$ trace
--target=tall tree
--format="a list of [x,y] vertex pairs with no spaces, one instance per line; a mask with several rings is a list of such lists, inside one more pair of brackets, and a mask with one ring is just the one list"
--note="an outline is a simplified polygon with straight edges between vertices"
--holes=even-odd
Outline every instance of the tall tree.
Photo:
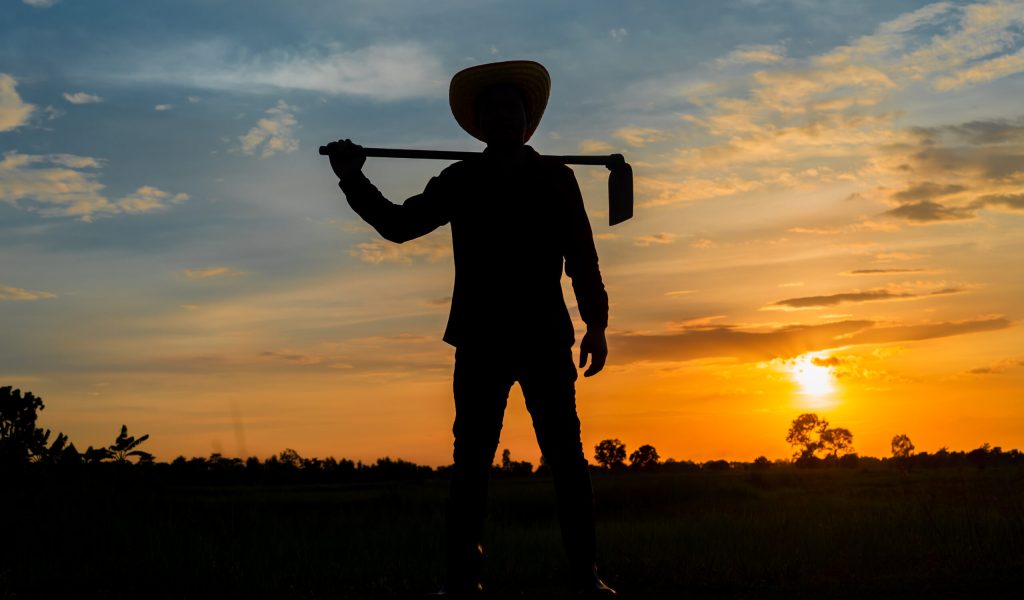
[[841,452],[844,456],[853,452],[853,434],[847,428],[830,428],[822,431],[819,436],[820,448],[834,458],[838,458]]
[[820,437],[821,433],[829,428],[829,423],[824,419],[820,418],[814,413],[804,413],[795,418],[786,436],[786,441],[795,448],[794,459],[807,458],[813,457],[816,452],[822,447]]
[[631,467],[638,469],[646,469],[655,466],[659,463],[660,457],[655,448],[651,445],[642,445],[629,456],[630,463]]
[[44,406],[42,399],[29,392],[22,394],[20,389],[14,389],[10,386],[0,387],[0,463],[25,463],[43,454],[46,450],[46,443],[50,432],[36,427],[37,411],[43,410]]
[[905,434],[900,434],[893,437],[891,441],[891,449],[893,458],[900,459],[905,459],[911,457],[914,453],[915,447],[908,436]]
[[595,447],[595,460],[603,467],[609,469],[623,467],[626,456],[626,446],[618,439],[606,439],[598,443]]

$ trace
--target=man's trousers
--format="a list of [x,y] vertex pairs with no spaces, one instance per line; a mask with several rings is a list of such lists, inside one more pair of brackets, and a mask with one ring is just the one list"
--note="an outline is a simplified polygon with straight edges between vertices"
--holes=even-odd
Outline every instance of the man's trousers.
[[564,545],[572,573],[590,572],[595,562],[594,502],[590,475],[580,439],[580,424],[575,407],[575,382],[577,378],[571,347],[529,348],[496,352],[493,348],[474,348],[460,345],[457,349],[453,385],[456,413],[454,425],[454,462],[445,525],[448,578],[478,577],[480,545],[483,530],[489,471],[498,445],[507,398],[513,383],[520,384],[545,463],[550,469],[555,488],[557,511]]

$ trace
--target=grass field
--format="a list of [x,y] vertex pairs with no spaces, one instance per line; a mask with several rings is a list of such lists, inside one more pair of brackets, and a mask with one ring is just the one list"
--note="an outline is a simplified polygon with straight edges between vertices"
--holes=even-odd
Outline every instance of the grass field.
[[[891,470],[800,469],[775,467],[761,471],[596,474],[594,480],[598,506],[599,545],[604,578],[626,598],[967,598],[1019,597],[1024,585],[1024,468],[936,469],[905,473]],[[303,486],[172,487],[80,481],[22,483],[3,491],[4,536],[0,567],[0,598],[368,598],[417,597],[439,585],[441,510],[448,484],[443,480],[375,485]],[[527,478],[492,480],[485,583],[494,598],[558,597],[564,572],[550,479]]]

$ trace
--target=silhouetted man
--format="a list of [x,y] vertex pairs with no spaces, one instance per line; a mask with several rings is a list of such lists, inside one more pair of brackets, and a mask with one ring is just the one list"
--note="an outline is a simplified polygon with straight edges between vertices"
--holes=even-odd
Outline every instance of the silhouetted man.
[[443,340],[456,347],[453,389],[456,409],[453,471],[445,521],[446,577],[440,596],[457,597],[480,594],[481,541],[489,471],[498,443],[510,386],[518,380],[533,421],[538,443],[554,479],[560,525],[575,589],[592,597],[616,594],[597,577],[592,486],[582,447],[575,403],[576,368],[572,356],[574,329],[560,289],[562,269],[571,278],[579,310],[588,329],[580,345],[580,369],[591,358],[585,377],[598,373],[605,366],[608,301],[599,270],[597,254],[578,184],[570,167],[543,158],[526,143],[537,127],[549,97],[550,77],[542,65],[531,61],[511,61],[470,67],[453,76],[449,101],[456,120],[470,135],[488,144],[481,158],[455,162],[429,181],[423,192],[398,205],[389,202],[359,170],[366,159],[360,147],[346,139],[328,144],[332,167],[351,207],[386,239],[400,244],[451,222],[456,274],[450,314]]

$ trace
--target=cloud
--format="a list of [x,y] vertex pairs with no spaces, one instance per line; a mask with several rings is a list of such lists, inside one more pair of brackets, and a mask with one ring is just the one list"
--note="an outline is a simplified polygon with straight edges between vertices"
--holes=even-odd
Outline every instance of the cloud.
[[901,268],[879,269],[858,269],[843,273],[845,275],[876,275],[899,274],[922,272],[927,271],[927,269],[919,268]]
[[715,324],[712,322],[726,318],[726,315],[711,315],[709,316],[697,317],[672,321],[668,322],[668,328],[672,330],[677,330],[714,329],[723,328],[723,326]]
[[959,89],[971,84],[985,83],[1024,71],[1024,48],[1014,54],[1001,56],[973,66],[967,69],[959,71],[950,76],[938,78],[934,84],[935,90],[944,91]]
[[318,93],[358,96],[386,100],[398,100],[420,97],[441,97],[446,93],[450,75],[434,51],[422,44],[411,42],[375,44],[357,49],[342,49],[337,43],[318,50],[301,50],[279,49],[260,54],[250,52],[229,40],[216,39],[168,49],[160,49],[146,54],[136,68],[120,73],[105,73],[108,77],[176,84],[187,86],[224,90],[265,91],[269,89],[314,91]]
[[929,144],[937,143],[941,137],[950,137],[961,143],[966,143],[972,145],[985,145],[1002,144],[1014,142],[1024,142],[1024,117],[1013,120],[1002,119],[976,120],[961,124],[932,127],[925,127],[913,128],[914,132],[921,136],[923,142]]
[[0,132],[9,131],[26,124],[34,109],[34,105],[23,102],[16,90],[17,81],[11,76],[0,72]]
[[975,207],[998,207],[1015,210],[1024,210],[1024,194],[1020,194],[1002,195],[996,194],[994,195],[986,195],[979,198],[971,205]]
[[621,42],[628,36],[628,31],[624,28],[614,28],[609,31],[610,37],[614,40]]
[[125,213],[134,214],[151,212],[166,209],[169,204],[177,204],[189,200],[189,195],[182,193],[172,194],[151,186],[142,186],[133,193],[125,196],[116,201],[116,205]]
[[975,368],[968,371],[971,374],[987,375],[992,374],[998,374],[1017,367],[1024,367],[1024,360],[1014,359],[1005,359],[1003,360],[991,365]]
[[741,45],[727,55],[716,60],[715,64],[720,67],[744,64],[773,64],[782,62],[785,58],[785,47],[781,45]]
[[61,0],[23,0],[23,3],[30,6],[38,8],[46,8],[51,7]]
[[843,321],[818,325],[800,325],[764,331],[744,331],[730,327],[689,330],[678,333],[662,335],[638,335],[614,334],[609,336],[609,358],[617,364],[640,361],[682,361],[714,357],[731,357],[746,361],[758,361],[776,358],[791,358],[808,352],[845,345],[837,341],[839,337],[872,327],[873,321]]
[[896,193],[891,196],[894,200],[903,201],[930,200],[939,197],[955,194],[966,190],[966,186],[955,184],[949,184],[943,185],[930,182],[926,182],[913,185],[904,190]]
[[609,143],[600,140],[586,139],[579,143],[579,151],[586,154],[599,154],[610,153],[613,148]]
[[665,232],[660,233],[635,237],[634,242],[636,246],[646,247],[654,245],[665,245],[674,243],[678,237],[676,234]]
[[665,134],[661,130],[650,128],[644,128],[632,126],[627,126],[617,129],[612,135],[617,138],[621,139],[633,147],[641,147],[647,144],[665,139]]
[[[637,201],[641,207],[762,190],[773,187],[811,189],[829,184],[863,184],[862,195],[894,203],[886,217],[922,224],[972,219],[979,207],[971,205],[971,196],[1014,193],[1024,181],[1024,154],[1019,131],[1024,122],[964,126],[975,138],[1002,136],[1003,144],[952,143],[938,135],[921,135],[917,129],[897,126],[904,114],[892,109],[915,87],[926,93],[943,78],[956,77],[957,85],[972,85],[1017,71],[1024,56],[1019,46],[1024,19],[1024,4],[1019,2],[960,5],[945,2],[927,5],[880,24],[873,33],[810,57],[784,57],[781,47],[740,47],[718,63],[760,59],[760,70],[716,85],[687,82],[685,89],[703,89],[702,94],[680,93],[680,85],[663,81],[661,89],[677,103],[683,95],[688,104],[681,117],[687,128],[680,132],[666,131],[666,136],[686,139],[671,161],[645,170],[646,178],[665,182],[653,198],[637,177]],[[691,184],[696,181],[705,189],[723,190],[701,195]],[[895,230],[892,220],[871,225]],[[875,190],[898,190],[890,199]],[[947,128],[942,136],[952,137],[956,134]],[[860,231],[849,225],[843,231]]]
[[358,244],[350,250],[349,254],[365,262],[374,264],[391,262],[395,263],[410,264],[417,258],[423,258],[430,262],[437,262],[451,255],[452,251],[450,242],[434,236],[427,236],[399,244],[380,239]]
[[51,292],[41,291],[33,291],[10,286],[0,285],[0,301],[31,301],[35,300],[56,298],[57,296]]
[[843,340],[851,344],[887,343],[893,342],[916,341],[974,333],[1006,329],[1014,325],[1010,320],[1000,317],[991,317],[982,319],[954,322],[945,322],[916,325],[906,325],[877,328],[858,332],[847,337]]
[[[986,58],[1013,47],[1019,36],[1017,31],[1024,22],[1024,11],[1019,1],[970,4],[961,8],[958,22],[944,33],[933,36],[928,43],[904,55],[896,66],[913,79],[921,79],[933,74],[945,72],[959,67],[974,60]],[[936,83],[945,79],[940,76]]]
[[293,364],[308,365],[313,365],[323,363],[323,357],[285,351],[284,352],[270,351],[264,351],[259,354],[259,356]]
[[947,221],[964,220],[973,218],[975,212],[970,209],[952,207],[943,205],[930,201],[921,201],[908,203],[885,212],[886,215],[917,222],[927,223],[941,221]]
[[224,266],[212,267],[194,269],[185,269],[183,272],[185,276],[191,279],[205,279],[227,277],[235,277],[243,274],[230,267]]
[[791,298],[772,303],[771,307],[779,307],[799,309],[808,308],[816,308],[844,304],[877,301],[913,299],[939,295],[944,295],[963,292],[965,288],[957,287],[949,287],[923,293],[897,292],[886,289],[880,289],[857,292],[851,292],[827,295]]
[[298,150],[298,141],[293,134],[297,122],[291,111],[295,111],[296,107],[288,105],[284,100],[279,100],[276,106],[264,111],[271,116],[259,120],[255,126],[244,135],[238,138],[240,143],[239,150],[246,155],[251,155],[259,151],[262,158],[266,158],[278,153],[289,153]]
[[653,335],[615,334],[609,336],[609,359],[612,364],[626,364],[643,361],[686,361],[707,358],[732,358],[745,362],[792,358],[806,353],[856,345],[916,341],[1006,329],[1013,325],[1009,320],[1001,317],[991,317],[974,320],[913,325],[879,326],[874,321],[854,320],[815,325],[793,325],[761,331],[746,331],[733,327],[689,330],[673,334]]
[[89,157],[65,154],[27,155],[12,151],[4,154],[0,164],[0,200],[45,216],[77,217],[84,221],[90,221],[96,216],[119,214],[136,214],[154,212],[187,200],[189,196],[183,193],[173,194],[151,186],[142,186],[132,193],[113,200],[103,194],[104,185],[97,181],[98,173],[92,171],[102,166],[102,161]]
[[175,107],[171,104],[158,104],[154,106],[154,110],[159,111],[165,111],[173,109]]
[[82,104],[99,103],[104,100],[100,96],[83,92],[70,93],[64,92],[63,97],[70,103],[78,105]]

